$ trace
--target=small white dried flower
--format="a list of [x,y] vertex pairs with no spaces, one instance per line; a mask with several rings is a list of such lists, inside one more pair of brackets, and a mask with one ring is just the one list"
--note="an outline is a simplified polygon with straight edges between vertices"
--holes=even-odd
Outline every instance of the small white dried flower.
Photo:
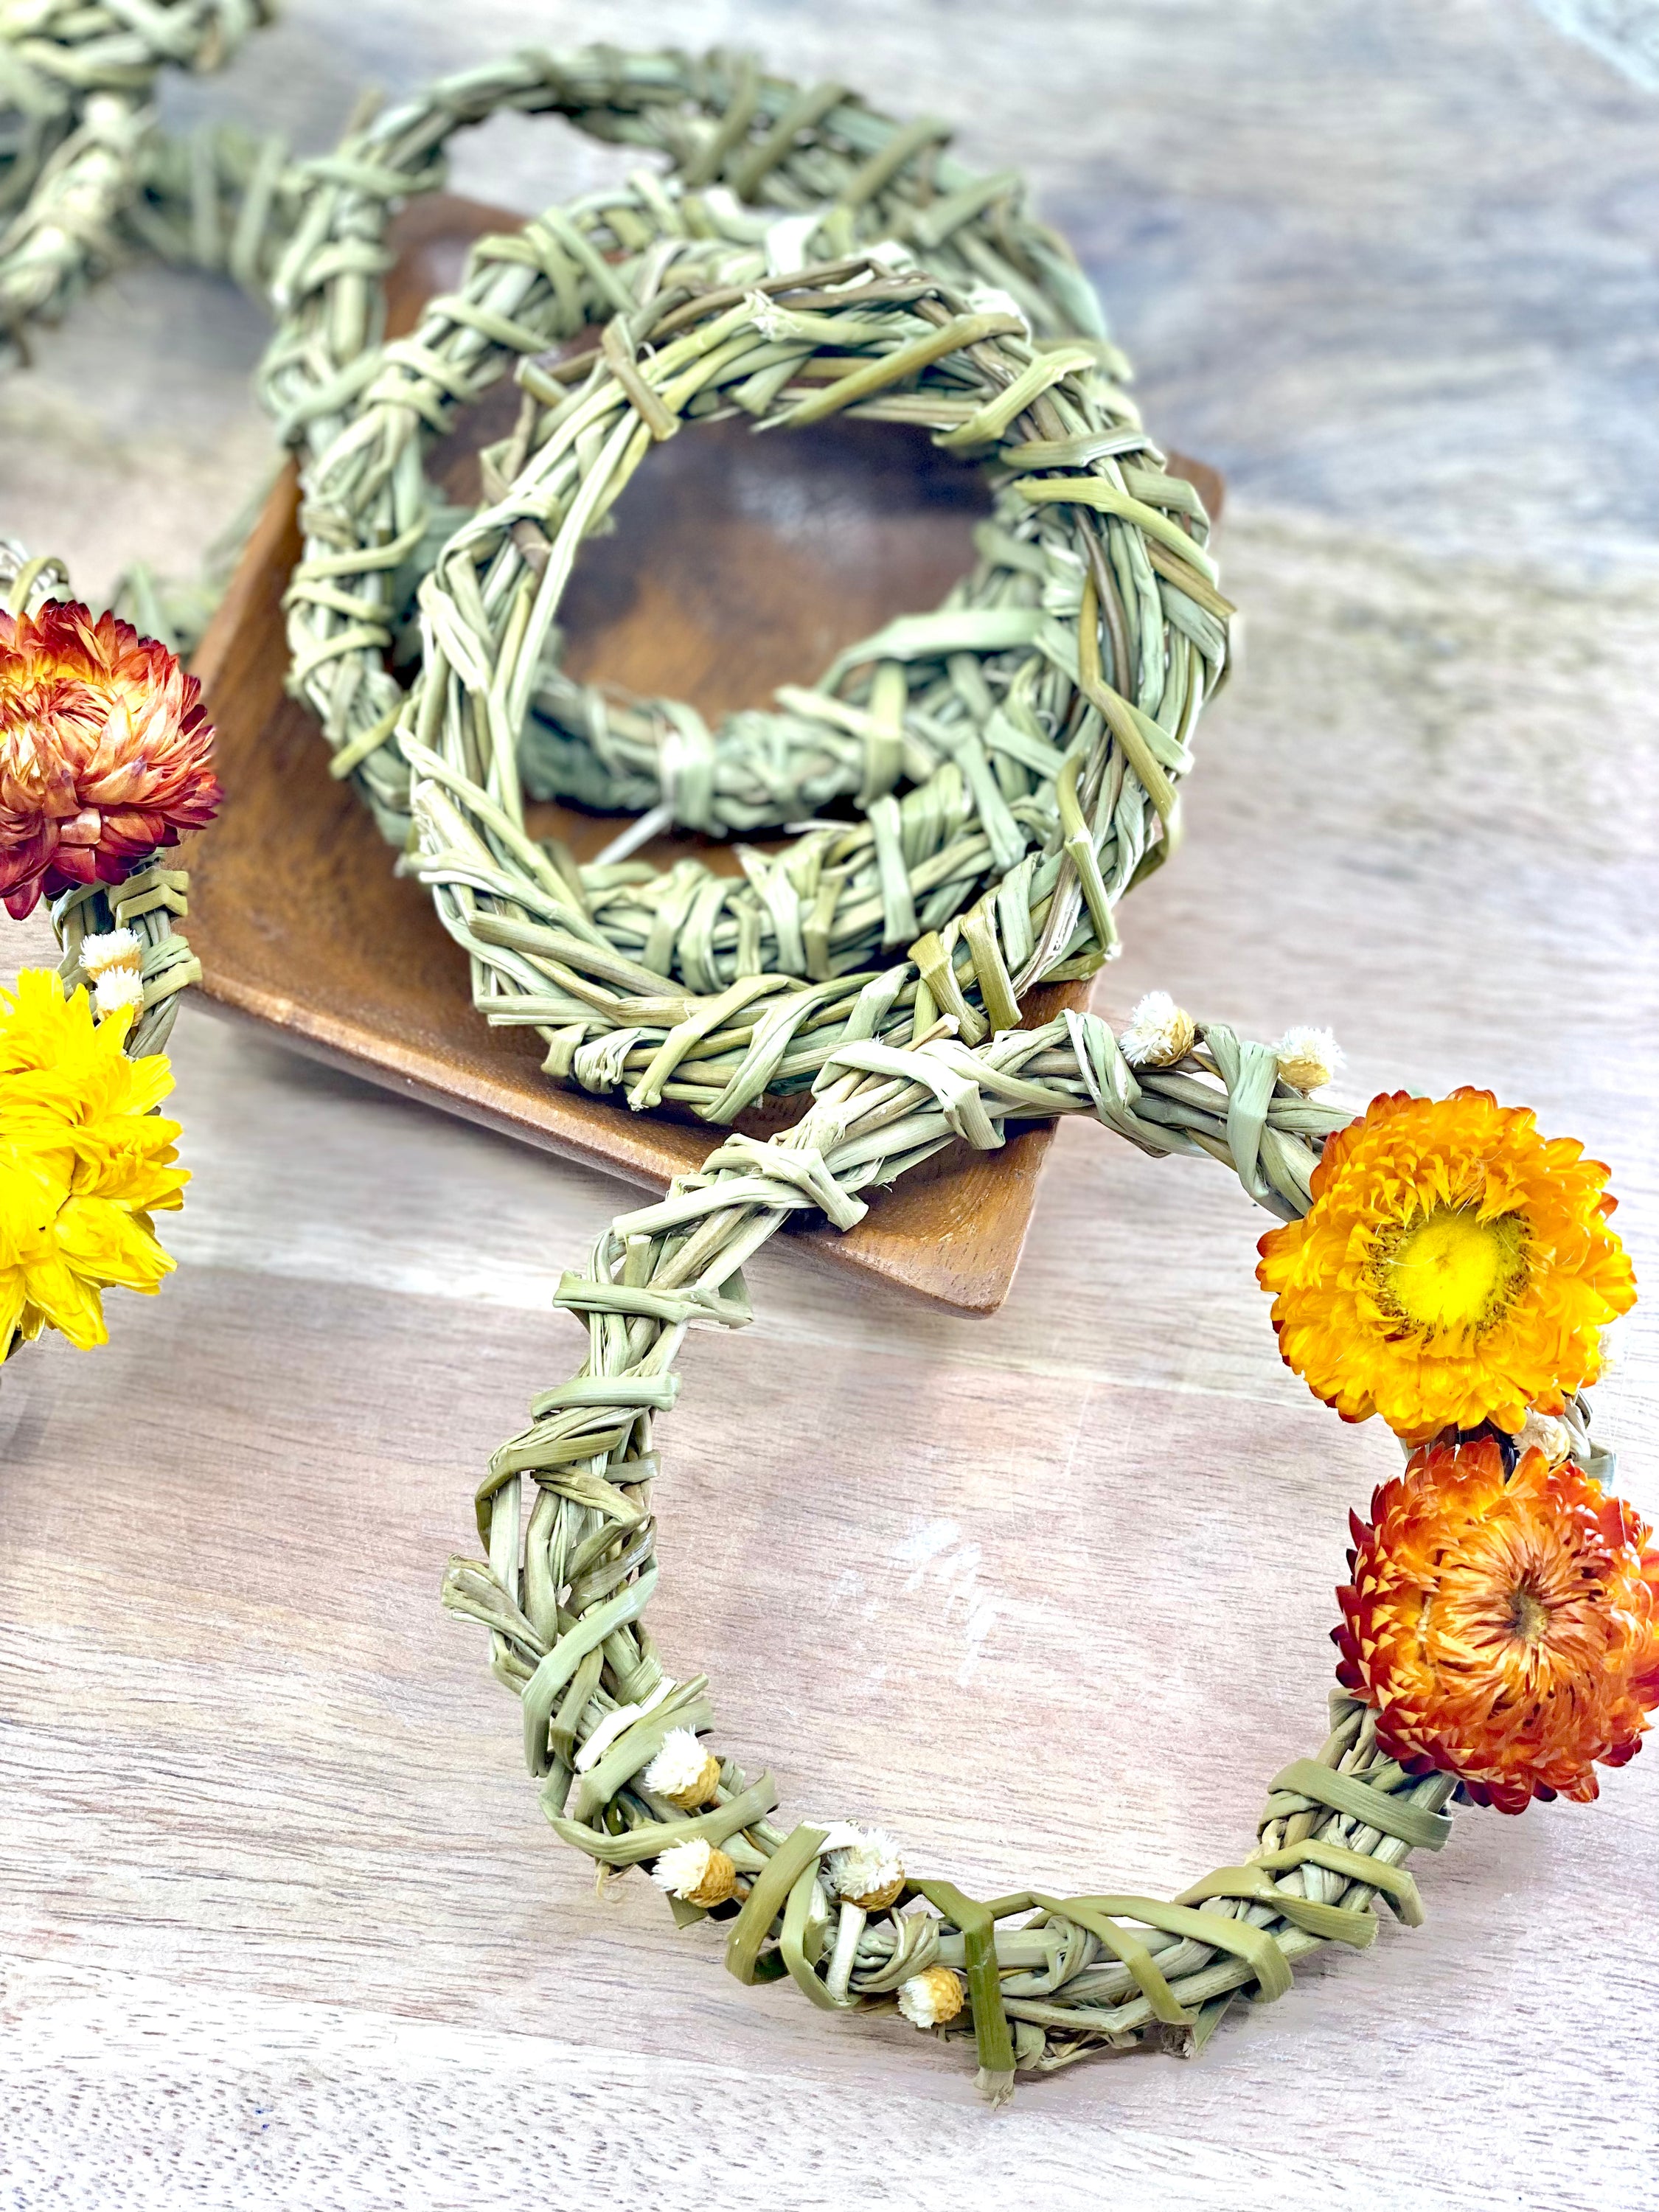
[[93,1000],[94,1012],[100,1020],[125,1009],[142,1010],[144,1001],[144,988],[142,976],[133,970],[113,967],[100,976],[94,986]]
[[1330,1030],[1301,1024],[1288,1029],[1274,1047],[1280,1078],[1291,1087],[1307,1094],[1321,1089],[1331,1082],[1344,1065],[1345,1056]]
[[1165,992],[1155,991],[1144,996],[1133,1009],[1129,1024],[1118,1040],[1125,1057],[1132,1066],[1166,1067],[1176,1064],[1192,1050],[1196,1039],[1196,1029],[1191,1017]]
[[868,1911],[879,1911],[896,1901],[904,1884],[904,1870],[898,1846],[891,1837],[880,1829],[866,1829],[849,1824],[831,1824],[821,1862],[823,1880],[830,1896]]
[[651,1871],[650,1880],[667,1893],[704,1909],[722,1903],[732,1895],[737,1881],[735,1863],[728,1854],[700,1837],[670,1846],[659,1856]]
[[694,1732],[686,1728],[670,1730],[641,1777],[643,1786],[649,1794],[661,1797],[683,1810],[690,1811],[713,1802],[717,1791],[720,1775],[720,1759],[706,1750]]
[[1515,1440],[1518,1450],[1522,1454],[1534,1448],[1542,1449],[1552,1468],[1560,1465],[1571,1457],[1575,1448],[1573,1434],[1568,1424],[1559,1417],[1541,1414],[1530,1408]]
[[81,942],[77,957],[84,975],[95,981],[112,970],[121,969],[137,974],[141,969],[143,947],[136,933],[123,926],[101,933],[88,933]]
[[904,1980],[897,1990],[897,2004],[902,2016],[920,2029],[928,2029],[951,2021],[962,2010],[964,2001],[963,1983],[954,1970],[937,1965]]

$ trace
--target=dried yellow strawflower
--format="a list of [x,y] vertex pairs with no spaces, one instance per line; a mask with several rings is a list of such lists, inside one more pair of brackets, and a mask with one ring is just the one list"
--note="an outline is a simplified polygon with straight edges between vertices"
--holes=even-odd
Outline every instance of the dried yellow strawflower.
[[54,1328],[82,1349],[106,1341],[101,1292],[112,1285],[153,1293],[174,1264],[154,1237],[153,1213],[178,1208],[188,1173],[175,1164],[179,1125],[152,1111],[173,1088],[169,1062],[160,1054],[131,1060],[122,1049],[131,1024],[125,1014],[96,1025],[84,989],[65,998],[58,975],[48,969],[23,970],[11,992],[0,989],[0,1360],[16,1342]]

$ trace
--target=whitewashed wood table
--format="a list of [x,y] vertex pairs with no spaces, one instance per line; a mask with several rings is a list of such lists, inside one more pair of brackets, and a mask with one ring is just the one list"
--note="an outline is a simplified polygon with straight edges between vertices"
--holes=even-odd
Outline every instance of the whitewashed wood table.
[[[824,2019],[778,1990],[741,1990],[631,1884],[605,1901],[545,1831],[477,1634],[440,1616],[435,1589],[483,1457],[579,1345],[547,1293],[615,1206],[616,1188],[292,1060],[192,1013],[176,1037],[191,1188],[164,1297],[113,1302],[109,1350],[32,1352],[0,1389],[0,2204],[10,2207],[884,2206],[1050,2205],[1634,2208],[1651,2203],[1659,2153],[1651,2058],[1659,2029],[1659,1751],[1608,1779],[1601,1808],[1467,1817],[1424,1878],[1430,1925],[1307,1975],[1285,2002],[1230,2022],[1201,2062],[1099,2062],[982,2111],[960,2056],[896,2025]],[[1639,1274],[1659,1285],[1659,1034],[1656,955],[1659,136],[1653,99],[1516,4],[1048,5],[688,4],[630,9],[629,37],[749,40],[799,76],[844,73],[901,106],[963,116],[974,158],[1030,166],[1107,287],[1159,428],[1230,473],[1226,575],[1250,621],[1247,672],[1205,729],[1186,854],[1133,899],[1103,1008],[1158,983],[1261,1035],[1295,1018],[1331,1021],[1351,1050],[1350,1091],[1484,1082],[1611,1161]],[[1163,1888],[1247,1844],[1265,1778],[1320,1737],[1345,1511],[1395,1464],[1387,1437],[1334,1424],[1279,1365],[1251,1266],[1260,1220],[1218,1175],[1062,1130],[1023,1273],[1002,1315],[960,1322],[768,1252],[747,1336],[694,1345],[667,1443],[660,1638],[674,1662],[713,1674],[726,1746],[777,1765],[791,1804],[874,1816],[968,1887],[1029,1880],[1039,1828],[1054,1886]],[[69,554],[90,591],[135,552],[183,567],[257,478],[263,447],[239,381],[258,335],[243,308],[138,271],[91,302],[0,395],[0,520]],[[489,0],[464,12],[292,0],[283,26],[203,95],[325,143],[361,80],[402,84],[496,43],[592,36],[592,10]],[[460,185],[522,204],[597,172],[600,157],[526,125],[467,153]],[[1659,1518],[1653,1433],[1659,1333],[1649,1306],[1602,1404],[1633,1502]],[[791,1389],[804,1369],[832,1415],[802,1420]]]

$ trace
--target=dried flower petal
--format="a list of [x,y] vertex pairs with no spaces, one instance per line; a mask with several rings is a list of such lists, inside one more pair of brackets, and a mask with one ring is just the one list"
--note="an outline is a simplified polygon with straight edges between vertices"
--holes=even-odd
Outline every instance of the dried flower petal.
[[201,705],[199,684],[167,649],[107,612],[95,619],[82,604],[46,601],[33,617],[0,614],[0,899],[17,918],[30,913],[44,890],[50,896],[78,884],[119,883],[143,855],[210,821],[222,795],[209,764],[214,734]]
[[1592,1800],[1598,1792],[1594,1762],[1622,1765],[1638,1751],[1647,1711],[1659,1702],[1659,1556],[1636,1514],[1571,1462],[1552,1469],[1542,1450],[1528,1450],[1507,1478],[1498,1443],[1490,1437],[1417,1450],[1404,1474],[1376,1491],[1370,1524],[1354,1519],[1351,1583],[1340,1590],[1339,1680],[1376,1711],[1378,1743],[1409,1767],[1456,1774],[1475,1801],[1516,1813],[1534,1796]]
[[1447,1427],[1472,1430],[1488,1419],[1513,1433],[1531,1407],[1553,1414],[1600,1373],[1601,1329],[1636,1299],[1632,1265],[1604,1218],[1613,1209],[1605,1166],[1583,1158],[1577,1142],[1543,1139],[1529,1111],[1500,1109],[1489,1093],[1462,1090],[1438,1103],[1398,1093],[1375,1098],[1363,1119],[1329,1139],[1311,1180],[1312,1204],[1305,1218],[1269,1232],[1261,1242],[1258,1280],[1276,1297],[1272,1314],[1284,1359],[1349,1421],[1378,1413],[1402,1437],[1420,1441]]

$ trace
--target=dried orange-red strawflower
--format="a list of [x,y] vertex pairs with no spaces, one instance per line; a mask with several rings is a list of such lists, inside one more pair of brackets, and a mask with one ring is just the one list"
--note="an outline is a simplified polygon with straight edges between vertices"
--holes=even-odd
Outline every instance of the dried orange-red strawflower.
[[1464,1088],[1437,1102],[1399,1092],[1375,1098],[1361,1120],[1328,1139],[1312,1177],[1309,1214],[1262,1237],[1258,1280],[1276,1296],[1272,1315],[1283,1357],[1319,1396],[1351,1421],[1377,1413],[1402,1437],[1419,1442],[1449,1427],[1471,1431],[1488,1419],[1514,1433],[1529,1412],[1559,1413],[1565,1396],[1595,1382],[1601,1367],[1601,1330],[1635,1302],[1632,1265],[1605,1218],[1613,1208],[1605,1166],[1584,1158],[1577,1141],[1543,1139],[1530,1110],[1500,1108],[1490,1093]]
[[107,612],[95,618],[83,604],[46,602],[33,617],[0,615],[0,898],[15,918],[29,914],[44,891],[49,897],[78,883],[119,883],[143,854],[211,820],[222,794],[209,765],[214,733],[201,705],[199,684],[167,648]]
[[1418,1449],[1404,1474],[1376,1492],[1369,1525],[1352,1516],[1352,1583],[1340,1591],[1339,1681],[1376,1710],[1377,1741],[1387,1753],[1413,1769],[1456,1774],[1475,1802],[1518,1813],[1535,1796],[1592,1801],[1598,1793],[1594,1762],[1620,1766],[1638,1751],[1648,1710],[1659,1704],[1659,1558],[1643,1522],[1571,1462],[1552,1468],[1541,1449],[1529,1449],[1507,1477],[1498,1443],[1487,1437]]

